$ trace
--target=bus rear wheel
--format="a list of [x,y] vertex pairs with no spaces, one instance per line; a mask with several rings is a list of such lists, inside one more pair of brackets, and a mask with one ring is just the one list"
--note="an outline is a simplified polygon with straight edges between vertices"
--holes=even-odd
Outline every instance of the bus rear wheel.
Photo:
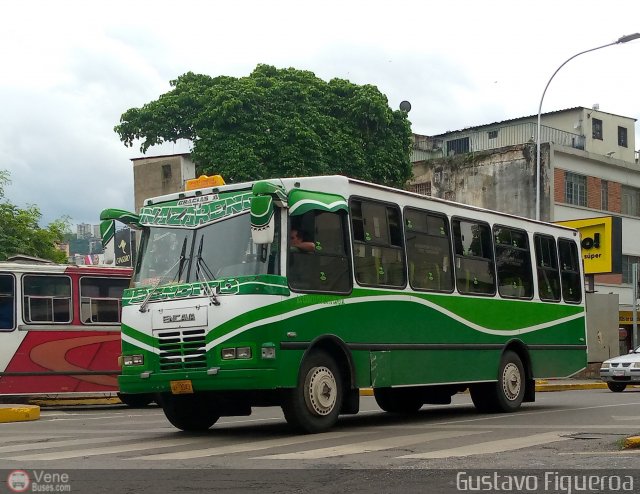
[[424,400],[417,390],[406,388],[392,389],[394,388],[374,388],[374,397],[378,405],[383,411],[391,413],[398,413],[407,414],[416,413],[424,405]]
[[622,383],[614,382],[608,382],[607,385],[610,390],[614,392],[622,392],[626,389],[626,384]]
[[475,384],[470,387],[470,392],[472,400],[477,410],[483,412],[512,412],[518,409],[523,401],[525,390],[525,376],[524,367],[520,358],[514,351],[505,351],[502,357],[499,370],[498,381],[495,383],[485,383]]
[[191,432],[208,430],[220,417],[215,410],[211,409],[211,402],[204,396],[195,394],[187,395],[180,395],[162,394],[160,402],[166,417],[172,425],[181,430]]
[[296,388],[285,390],[282,402],[282,409],[287,422],[294,427],[308,433],[316,433],[325,431],[332,427],[337,421],[344,397],[343,390],[343,383],[338,366],[333,358],[324,351],[316,351],[309,355],[302,363]]

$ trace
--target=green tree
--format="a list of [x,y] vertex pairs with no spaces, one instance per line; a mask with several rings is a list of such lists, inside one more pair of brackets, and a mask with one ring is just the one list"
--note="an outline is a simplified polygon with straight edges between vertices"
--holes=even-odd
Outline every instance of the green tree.
[[19,208],[4,198],[5,187],[10,183],[9,174],[6,170],[0,170],[0,261],[5,260],[11,255],[21,254],[43,258],[58,262],[66,262],[66,254],[57,248],[55,244],[62,241],[64,233],[69,230],[70,221],[66,217],[52,222],[46,228],[42,228],[38,225],[42,215],[38,207],[34,205],[30,205],[25,208]]
[[373,85],[357,85],[342,79],[322,80],[310,72],[291,68],[280,69],[267,65],[260,65],[247,77],[236,78],[225,76],[213,77],[189,72],[170,82],[173,89],[140,108],[126,110],[115,129],[126,146],[132,146],[135,140],[141,140],[141,153],[156,144],[186,139],[192,142],[192,157],[198,168],[198,173],[221,174],[229,182],[288,176],[339,174],[401,188],[411,176],[410,151],[410,125],[406,112],[390,110],[386,96]]

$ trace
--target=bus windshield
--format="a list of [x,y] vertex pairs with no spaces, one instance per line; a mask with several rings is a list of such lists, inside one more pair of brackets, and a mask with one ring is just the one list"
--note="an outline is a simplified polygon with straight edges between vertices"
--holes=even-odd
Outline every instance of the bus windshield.
[[195,229],[165,228],[152,226],[143,231],[138,261],[133,278],[133,287],[204,281],[210,281],[217,278],[264,274],[279,274],[279,258],[278,254],[279,232],[279,224],[276,218],[276,235],[271,245],[257,245],[251,241],[250,215],[245,213]]

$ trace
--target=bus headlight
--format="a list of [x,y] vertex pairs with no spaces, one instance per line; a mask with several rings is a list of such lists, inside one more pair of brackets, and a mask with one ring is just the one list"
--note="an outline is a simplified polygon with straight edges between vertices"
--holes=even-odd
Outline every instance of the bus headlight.
[[144,361],[144,359],[143,355],[124,355],[123,357],[122,355],[122,360],[123,366],[143,365]]
[[225,360],[235,359],[236,357],[236,348],[223,348],[221,352],[222,359]]
[[237,347],[233,348],[231,347],[229,348],[223,348],[221,351],[221,356],[223,360],[242,359],[252,359],[252,354],[251,347]]

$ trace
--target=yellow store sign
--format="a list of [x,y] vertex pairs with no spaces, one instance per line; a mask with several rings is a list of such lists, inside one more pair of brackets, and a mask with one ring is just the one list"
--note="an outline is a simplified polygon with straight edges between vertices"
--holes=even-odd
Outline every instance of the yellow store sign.
[[621,273],[622,263],[622,229],[620,217],[607,216],[601,217],[555,222],[558,224],[577,229],[580,233],[585,274]]

